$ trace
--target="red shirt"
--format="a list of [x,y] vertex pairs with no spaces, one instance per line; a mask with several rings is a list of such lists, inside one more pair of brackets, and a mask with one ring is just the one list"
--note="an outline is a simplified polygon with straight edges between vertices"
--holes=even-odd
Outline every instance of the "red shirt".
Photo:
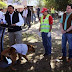
[[[53,24],[53,20],[52,16],[49,16],[49,23],[50,25]],[[45,16],[42,18],[45,19],[47,17]]]

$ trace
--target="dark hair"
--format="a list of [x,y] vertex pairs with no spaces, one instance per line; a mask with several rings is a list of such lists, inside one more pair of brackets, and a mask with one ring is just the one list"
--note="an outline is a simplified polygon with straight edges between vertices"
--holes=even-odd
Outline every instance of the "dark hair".
[[7,7],[12,7],[14,10],[14,6],[10,5]]
[[70,5],[72,10],[72,4],[68,4],[69,7]]
[[2,10],[4,9],[0,9],[0,11]]

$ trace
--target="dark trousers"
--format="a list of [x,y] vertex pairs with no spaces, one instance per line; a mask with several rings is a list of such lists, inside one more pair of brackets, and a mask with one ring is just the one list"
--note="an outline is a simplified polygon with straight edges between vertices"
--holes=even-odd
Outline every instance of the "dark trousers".
[[29,27],[31,26],[30,21],[31,23],[31,16],[27,17],[27,23]]
[[51,53],[51,45],[52,47],[51,40],[51,36],[49,37],[46,35],[49,33],[42,32],[42,37],[43,45],[45,49],[45,54],[50,55]]

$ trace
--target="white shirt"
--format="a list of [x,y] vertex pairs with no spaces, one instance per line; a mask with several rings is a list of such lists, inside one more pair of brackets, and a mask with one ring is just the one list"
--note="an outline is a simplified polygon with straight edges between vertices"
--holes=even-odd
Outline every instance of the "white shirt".
[[25,44],[15,44],[11,46],[11,47],[15,48],[17,52],[23,55],[26,55],[28,50],[28,46]]
[[3,12],[1,10],[0,12],[0,18],[1,20],[4,16]]
[[4,24],[5,22],[5,17],[3,12],[1,10],[0,13],[0,22],[2,18],[3,20]]
[[23,17],[27,17],[28,12],[27,8],[26,10],[24,10],[22,15]]
[[[16,23],[16,26],[22,26],[23,23],[24,25],[24,21],[20,13],[18,14],[19,16],[19,22]],[[11,19],[11,25],[12,23],[12,17],[14,13],[14,12],[11,14],[9,14]]]
[[14,12],[11,14],[9,13],[11,20],[11,25],[12,23],[12,17],[14,13]]
[[[22,26],[23,23],[24,25],[24,21],[20,13],[18,14],[19,18],[19,22],[15,23],[17,27],[18,26]],[[9,14],[11,19],[11,25],[12,23],[12,17],[14,13],[14,12],[11,14]],[[4,16],[3,20],[5,20],[5,21],[2,22],[7,23],[6,21]]]

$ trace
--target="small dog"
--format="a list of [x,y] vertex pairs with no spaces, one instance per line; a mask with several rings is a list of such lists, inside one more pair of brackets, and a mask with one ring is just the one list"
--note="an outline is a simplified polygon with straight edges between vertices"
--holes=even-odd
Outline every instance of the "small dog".
[[17,70],[12,67],[16,61],[17,53],[19,57],[19,61],[20,61],[22,56],[23,57],[28,61],[28,57],[27,59],[26,55],[29,51],[30,52],[35,52],[35,50],[33,46],[31,45],[27,45],[29,44],[25,45],[27,44],[15,44],[13,45],[9,48],[8,48],[3,51],[2,50],[1,56],[1,60],[3,60],[3,56],[10,58],[12,61],[12,62],[11,66],[10,66],[12,70]]

